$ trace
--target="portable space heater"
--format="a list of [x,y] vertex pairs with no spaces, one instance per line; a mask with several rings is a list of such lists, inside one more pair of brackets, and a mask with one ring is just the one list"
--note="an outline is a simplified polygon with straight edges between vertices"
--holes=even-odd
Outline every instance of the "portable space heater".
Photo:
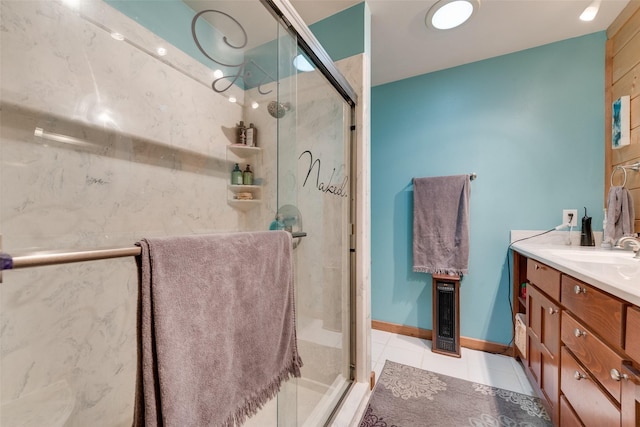
[[460,329],[459,300],[460,280],[460,276],[433,275],[433,321],[432,344],[432,351],[438,353],[457,357],[461,357],[460,350]]

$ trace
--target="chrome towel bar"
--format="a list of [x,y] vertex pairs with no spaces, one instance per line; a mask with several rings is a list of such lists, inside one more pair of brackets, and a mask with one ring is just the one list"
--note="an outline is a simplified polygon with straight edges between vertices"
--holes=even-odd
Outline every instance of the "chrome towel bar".
[[[53,251],[37,252],[16,256],[12,256],[6,253],[0,253],[0,271],[5,270],[14,270],[24,268],[89,261],[126,257],[141,255],[141,248],[137,246],[132,247],[112,248],[104,248],[87,250],[71,251]],[[307,232],[291,232],[292,238],[301,238],[307,236]]]

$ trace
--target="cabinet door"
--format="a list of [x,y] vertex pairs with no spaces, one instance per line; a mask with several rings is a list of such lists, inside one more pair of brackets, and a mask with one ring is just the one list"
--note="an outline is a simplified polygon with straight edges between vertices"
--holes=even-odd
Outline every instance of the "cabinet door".
[[535,286],[529,286],[527,290],[527,308],[528,324],[529,350],[528,367],[537,381],[539,387],[552,410],[550,414],[553,422],[557,425],[559,414],[559,364],[560,334],[560,313],[559,306],[541,293]]
[[627,308],[626,332],[625,347],[625,351],[631,359],[640,362],[640,309],[635,306]]
[[536,287],[530,286],[527,293],[529,323],[528,325],[531,330],[538,338],[541,345],[546,349],[548,353],[554,356],[558,356],[560,345],[560,309],[559,305],[552,301],[540,292]]
[[621,427],[635,427],[640,426],[640,371],[629,365],[624,364],[622,368],[621,395]]

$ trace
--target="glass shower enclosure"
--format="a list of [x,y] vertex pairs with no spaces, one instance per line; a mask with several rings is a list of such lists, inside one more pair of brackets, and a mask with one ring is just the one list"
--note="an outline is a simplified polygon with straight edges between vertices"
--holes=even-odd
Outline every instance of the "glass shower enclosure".
[[[284,229],[293,233],[298,348],[303,362],[302,377],[286,382],[277,397],[246,422],[250,426],[315,426],[327,424],[352,382],[351,238],[354,196],[351,179],[353,107],[328,76],[319,45],[309,49],[308,31],[279,18],[293,10],[287,1],[115,0],[1,0],[0,56],[0,251],[19,259],[45,259],[47,253],[102,248],[129,248],[141,238],[218,232]],[[126,257],[50,265],[37,261],[33,267],[2,271],[0,291],[0,425],[42,426],[131,426],[135,390],[137,275],[134,259]],[[235,166],[253,171],[253,180],[233,184],[230,176]]]

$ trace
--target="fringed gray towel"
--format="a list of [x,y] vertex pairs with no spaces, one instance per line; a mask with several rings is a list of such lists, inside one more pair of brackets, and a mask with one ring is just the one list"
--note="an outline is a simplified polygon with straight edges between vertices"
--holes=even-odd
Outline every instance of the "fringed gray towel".
[[634,202],[630,193],[626,188],[619,186],[611,186],[608,193],[607,220],[604,232],[604,241],[614,244],[617,239],[623,236],[634,235],[634,220],[635,216],[634,207]]
[[460,275],[468,274],[469,239],[469,217],[470,179],[469,175],[450,176],[423,178],[413,178],[414,203],[413,234],[413,271],[437,274]]
[[134,426],[164,426],[195,427],[240,425],[276,395],[282,383],[293,376],[299,377],[302,363],[298,353],[296,339],[291,236],[286,231],[271,231],[145,239],[139,242],[143,252],[137,260],[139,266],[138,363]]

